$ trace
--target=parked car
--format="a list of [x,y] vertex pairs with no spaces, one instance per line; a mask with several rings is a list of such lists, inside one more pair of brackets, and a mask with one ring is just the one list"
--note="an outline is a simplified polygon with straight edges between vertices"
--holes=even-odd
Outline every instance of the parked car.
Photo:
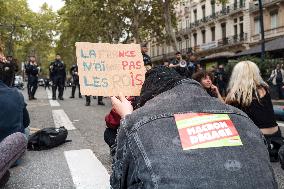
[[24,89],[24,85],[23,78],[21,75],[16,75],[15,78],[14,83],[14,87],[18,87],[16,88],[23,90]]
[[45,79],[42,78],[38,79],[38,85],[40,86],[44,86],[45,85],[44,80]]

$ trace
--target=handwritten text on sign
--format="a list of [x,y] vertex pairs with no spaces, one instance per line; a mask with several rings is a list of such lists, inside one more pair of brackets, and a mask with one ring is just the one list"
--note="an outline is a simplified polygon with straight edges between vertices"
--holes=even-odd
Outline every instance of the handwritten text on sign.
[[76,50],[78,69],[80,82],[81,92],[83,95],[104,96],[118,96],[120,91],[124,96],[138,96],[145,78],[145,69],[139,44],[113,44],[99,43],[77,42],[76,45]]
[[203,148],[207,148],[227,146],[239,146],[243,144],[238,133],[233,123],[227,114],[219,114],[197,113],[189,113],[187,114],[176,114],[174,115],[183,149],[184,150]]

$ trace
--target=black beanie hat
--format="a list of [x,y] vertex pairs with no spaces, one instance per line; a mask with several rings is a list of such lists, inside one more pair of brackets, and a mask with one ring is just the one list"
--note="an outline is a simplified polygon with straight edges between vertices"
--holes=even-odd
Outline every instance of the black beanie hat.
[[156,66],[146,72],[145,79],[141,91],[140,96],[138,99],[137,104],[137,108],[142,107],[147,101],[164,92],[171,89],[175,86],[177,82],[185,78],[182,76],[177,72],[174,69],[163,66]]

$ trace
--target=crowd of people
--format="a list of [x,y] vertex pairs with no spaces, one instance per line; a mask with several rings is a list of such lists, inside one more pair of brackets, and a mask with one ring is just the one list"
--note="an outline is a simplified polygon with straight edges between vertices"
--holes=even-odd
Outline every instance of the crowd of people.
[[[203,69],[197,60],[197,56],[192,52],[187,52],[187,60],[183,59],[180,52],[176,53],[175,59],[171,61],[165,60],[164,65],[151,66],[151,58],[147,54],[147,48],[144,43],[141,47],[144,64],[147,70],[141,92],[139,97],[126,97],[122,95],[115,97],[111,97],[112,109],[105,117],[106,127],[103,137],[110,148],[110,153],[113,158],[112,171],[110,181],[112,188],[217,188],[278,188],[274,173],[270,162],[279,162],[284,170],[284,141],[279,127],[275,119],[269,86],[263,79],[259,69],[256,64],[250,61],[243,61],[236,64],[230,77],[226,73],[222,64],[210,71]],[[4,186],[10,176],[9,171],[10,167],[17,165],[26,148],[29,133],[28,128],[30,121],[29,116],[23,96],[17,89],[12,88],[13,68],[12,63],[6,60],[2,52],[0,50],[0,102],[1,106],[0,119],[0,186]],[[66,67],[58,53],[55,60],[49,66],[50,75],[49,77],[52,82],[52,99],[63,100],[64,84],[66,80]],[[39,71],[35,56],[31,56],[25,68],[28,79],[28,90],[29,100],[36,100],[37,83]],[[81,98],[78,71],[78,65],[73,65],[70,70],[72,78],[72,88],[70,98],[75,98],[75,92],[78,87],[78,97]],[[281,70],[276,69],[272,72],[270,80],[277,85],[282,78],[282,88],[284,78]],[[86,96],[86,106],[90,105],[91,96]],[[98,97],[98,105],[104,105],[102,97]]]

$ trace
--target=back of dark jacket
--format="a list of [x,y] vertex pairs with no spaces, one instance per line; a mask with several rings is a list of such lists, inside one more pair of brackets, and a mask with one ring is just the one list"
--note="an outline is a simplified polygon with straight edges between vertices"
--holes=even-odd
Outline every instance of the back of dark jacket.
[[29,116],[27,111],[23,96],[16,88],[11,88],[7,87],[0,79],[0,141],[1,141],[6,137],[11,134],[16,132],[20,132],[24,133],[24,129],[29,125],[30,119],[29,121]]
[[[253,123],[246,114],[237,109],[225,104],[221,103],[218,99],[210,97],[201,87],[198,83],[192,80],[185,80],[172,89],[157,96],[138,109],[121,121],[121,125],[119,133],[117,137],[117,152],[114,159],[111,181],[112,187],[116,189],[122,188],[149,189],[184,189],[193,188],[216,189],[230,188],[231,189],[248,189],[252,188],[263,189],[270,189],[278,187],[270,164],[267,150],[260,131]],[[183,150],[180,137],[174,115],[176,114],[183,115],[187,113],[203,113],[228,115],[237,131],[243,145],[233,146],[213,147],[213,143],[210,147]]]

